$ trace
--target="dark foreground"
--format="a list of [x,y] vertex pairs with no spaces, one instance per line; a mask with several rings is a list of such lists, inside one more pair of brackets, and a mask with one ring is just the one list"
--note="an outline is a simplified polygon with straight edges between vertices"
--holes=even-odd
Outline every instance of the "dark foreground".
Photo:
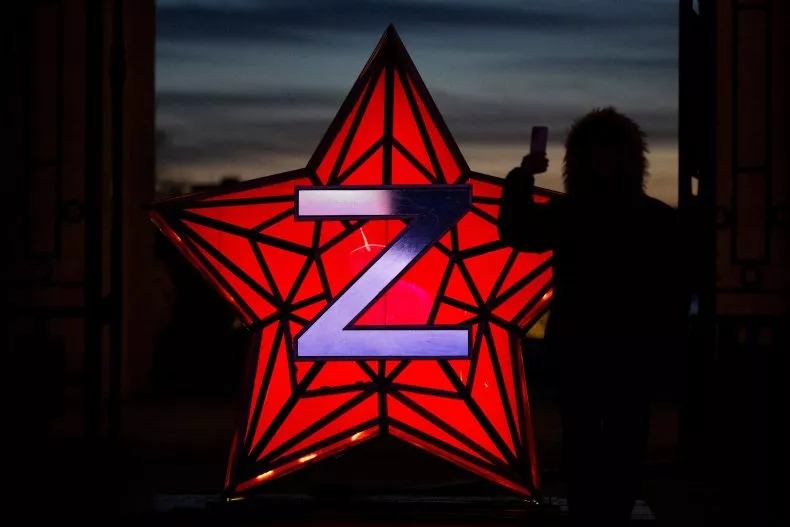
[[[224,405],[210,403],[158,404],[127,408],[123,445],[114,448],[72,439],[63,427],[38,449],[33,487],[19,500],[31,500],[30,516],[62,523],[96,521],[106,525],[158,525],[221,526],[248,525],[349,526],[402,525],[412,527],[427,525],[565,525],[563,482],[559,474],[559,429],[556,415],[548,406],[535,412],[536,432],[542,471],[543,498],[530,502],[502,494],[501,490],[423,452],[396,441],[381,448],[372,442],[268,484],[265,497],[224,504],[218,497],[224,477],[228,436],[234,412]],[[654,427],[642,495],[633,516],[634,525],[763,525],[760,509],[736,507],[746,499],[736,472],[679,463],[671,425],[676,418],[671,408],[658,407],[654,413]]]

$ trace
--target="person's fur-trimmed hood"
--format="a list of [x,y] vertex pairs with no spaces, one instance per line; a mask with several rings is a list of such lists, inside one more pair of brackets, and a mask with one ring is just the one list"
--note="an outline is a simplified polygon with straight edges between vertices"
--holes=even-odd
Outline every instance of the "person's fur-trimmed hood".
[[613,184],[626,193],[642,193],[645,187],[648,171],[646,134],[637,123],[612,107],[595,109],[575,121],[568,132],[565,144],[566,150],[563,165],[563,178],[567,194],[586,193],[603,185],[604,181],[596,172],[599,156],[610,153],[614,179],[607,182]]

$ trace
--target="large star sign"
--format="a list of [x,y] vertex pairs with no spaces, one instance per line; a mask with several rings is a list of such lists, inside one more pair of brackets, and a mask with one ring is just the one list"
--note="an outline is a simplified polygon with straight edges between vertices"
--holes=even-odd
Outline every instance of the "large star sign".
[[[520,338],[547,309],[551,293],[550,254],[519,253],[501,244],[495,227],[503,180],[470,171],[395,30],[390,26],[354,85],[306,168],[155,203],[150,214],[160,229],[235,308],[253,335],[243,409],[233,438],[225,489],[231,498],[317,460],[382,434],[391,434],[525,496],[533,495],[539,484]],[[552,199],[552,192],[537,190],[538,199]]]

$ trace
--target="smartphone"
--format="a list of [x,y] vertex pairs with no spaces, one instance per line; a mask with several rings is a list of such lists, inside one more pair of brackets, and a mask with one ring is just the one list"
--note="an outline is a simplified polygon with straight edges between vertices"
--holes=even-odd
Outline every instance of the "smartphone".
[[546,153],[548,137],[548,126],[533,126],[531,136],[530,153]]

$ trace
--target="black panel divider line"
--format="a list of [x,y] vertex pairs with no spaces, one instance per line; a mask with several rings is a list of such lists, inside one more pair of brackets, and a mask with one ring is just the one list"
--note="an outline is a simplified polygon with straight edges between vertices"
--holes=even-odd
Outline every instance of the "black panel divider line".
[[221,273],[200,251],[196,241],[203,241],[198,235],[199,240],[194,239],[188,227],[178,222],[169,223],[170,228],[180,236],[183,244],[187,247],[191,254],[202,264],[203,268],[225,291],[250,320],[257,320],[257,316],[254,311],[236,290],[230,284]]
[[175,212],[177,217],[182,221],[187,221],[225,233],[276,247],[288,251],[306,256],[310,250],[301,245],[247,229],[236,225],[197,214],[184,210]]
[[355,361],[356,363],[368,377],[378,385],[380,384],[382,380],[374,370],[364,361],[360,360],[361,361]]
[[496,299],[508,274],[509,274],[513,267],[518,256],[518,251],[513,250],[508,258],[499,275],[495,283],[489,296],[489,309],[492,302]]
[[370,100],[377,86],[378,79],[382,66],[374,64],[370,71],[370,78],[369,83],[361,98],[359,106],[346,136],[334,164],[328,180],[329,185],[335,184],[345,160],[351,145],[356,135],[363,117],[367,109]]
[[540,277],[544,273],[551,269],[552,262],[550,258],[536,267],[526,275],[510,286],[507,290],[497,297],[491,302],[491,307],[492,309],[500,306],[531,283]]
[[492,463],[486,463],[485,461],[441,440],[434,437],[397,419],[391,419],[391,423],[392,427],[408,434],[439,449],[444,450],[448,453],[493,474],[500,475],[496,470],[502,465],[495,465]]
[[[508,333],[508,342],[511,361],[514,366],[515,388],[516,402],[519,421],[518,424],[521,437],[521,450],[519,454],[525,467],[530,467],[532,461],[529,451],[529,438],[528,436],[530,423],[527,422],[527,413],[528,395],[525,390],[527,377],[524,363],[523,356],[519,357],[521,351],[521,347],[519,342],[520,338],[512,333]],[[520,382],[522,375],[523,373],[524,385]]]
[[410,360],[401,360],[386,377],[384,380],[385,384],[390,383],[400,375],[411,362]]
[[442,397],[450,399],[461,399],[461,396],[457,392],[440,389],[426,387],[392,382],[390,385],[391,389],[401,392],[412,393]]
[[186,211],[179,211],[178,216],[181,220],[185,220],[226,233],[269,245],[304,256],[308,256],[310,251],[305,247],[298,244],[260,233],[248,230],[241,227]]
[[331,411],[303,430],[285,441],[283,443],[261,458],[259,462],[264,465],[268,465],[278,457],[314,434],[349,411],[358,406],[367,399],[376,393],[374,390],[361,391],[361,392]]
[[289,321],[295,322],[303,326],[309,325],[310,321],[303,317],[292,313],[285,313],[281,316]]
[[509,321],[503,318],[498,315],[489,312],[486,317],[489,324],[494,324],[507,331],[512,331],[516,333],[521,333],[521,327],[514,321]]
[[321,231],[323,227],[323,221],[319,220],[314,223],[313,237],[311,242],[312,256],[315,261],[319,256],[319,252],[321,235]]
[[444,255],[448,257],[451,261],[455,261],[456,257],[452,252],[452,251],[439,241],[434,243],[433,248],[435,248]]
[[304,282],[310,269],[314,262],[312,255],[308,256],[294,281],[290,291],[285,301],[286,305],[289,306],[293,303],[295,297],[304,284]]
[[[498,386],[498,390],[504,409],[511,439],[516,455],[520,450],[520,440],[513,414],[513,408],[510,401],[501,365],[499,359],[499,354],[494,352],[498,351],[491,330],[490,325],[486,325],[484,337],[488,345],[488,351]],[[515,373],[515,366],[511,361],[511,372]],[[510,353],[506,353],[506,360],[510,360]],[[515,384],[515,378],[511,379]]]
[[277,414],[268,428],[250,454],[250,458],[258,458],[267,444],[268,444],[287,418],[301,397],[302,393],[306,390],[324,366],[324,362],[317,362],[312,364],[310,368],[286,402]]
[[481,307],[467,304],[452,297],[446,296],[440,297],[442,303],[449,305],[468,312],[475,315],[479,316],[481,312]]
[[435,299],[427,320],[427,324],[431,325],[435,324],[435,321],[441,306],[442,300],[444,296],[455,265],[452,259],[450,259],[443,273]]
[[502,460],[496,457],[470,438],[464,435],[458,430],[429,411],[413,400],[397,391],[390,391],[389,395],[447,434],[466,446],[470,449],[489,461],[493,464],[502,463]]
[[[380,427],[382,434],[387,434],[389,430],[388,422],[387,418],[388,414],[388,409],[386,393],[385,389],[378,389],[378,409],[379,419],[381,423]],[[381,359],[378,363],[378,375],[381,382],[380,387],[386,383],[386,362]]]
[[458,252],[458,256],[463,259],[469,259],[502,249],[507,247],[505,243],[500,240],[494,240],[496,241],[487,242],[483,244],[465,249]]
[[270,325],[279,321],[282,315],[278,312],[276,312],[263,318],[255,321],[251,323],[246,326],[246,330],[249,332],[254,332],[264,328]]
[[385,50],[385,58],[388,63],[385,67],[384,76],[384,126],[382,176],[382,184],[387,185],[392,184],[392,156],[393,136],[394,114],[394,77],[393,50],[391,44]]
[[392,424],[393,428],[398,429],[438,448],[445,450],[450,454],[455,455],[472,464],[493,475],[510,481],[516,484],[522,485],[532,492],[534,491],[523,477],[519,474],[511,470],[499,460],[496,465],[487,464],[482,460],[472,455],[442,441],[432,437],[422,431],[400,421],[392,419]]
[[333,298],[328,278],[323,262],[322,258],[317,258],[315,261],[316,265],[316,269],[318,273],[327,302],[331,302]]
[[458,260],[457,265],[459,270],[475,300],[479,306],[485,306],[486,304],[474,281],[472,276],[465,264],[464,260]]
[[[254,226],[249,230],[256,232],[260,232],[268,228],[273,226],[289,217],[293,217],[295,213],[295,207],[291,207]],[[291,202],[294,198],[292,197]]]
[[[472,389],[482,343],[482,339],[483,323],[481,322],[477,327],[477,332],[474,339],[473,348],[469,371],[469,375],[467,381],[467,385],[470,391]],[[452,378],[448,380],[452,382]]]
[[305,169],[308,173],[307,175],[310,181],[312,187],[313,186],[321,186],[324,184],[323,183],[315,171],[311,169]]
[[290,304],[289,308],[292,312],[303,308],[313,304],[317,302],[326,300],[326,297],[324,293],[318,293],[294,303]]
[[[457,224],[452,227],[450,231],[451,243],[451,248],[454,254],[459,252],[460,248],[459,236],[458,232],[458,228]],[[458,260],[459,259],[456,254],[455,258]],[[464,219],[462,218],[461,222]]]
[[464,325],[471,326],[478,324],[483,320],[480,316],[475,316],[468,319],[461,321],[460,325]]
[[439,363],[464,399],[468,407],[473,415],[489,436],[494,444],[506,460],[511,465],[517,465],[518,461],[514,454],[509,449],[495,428],[478,405],[471,396],[472,385],[467,389],[460,380],[457,375],[448,362],[440,359]]
[[439,183],[446,183],[447,181],[445,177],[440,163],[423,118],[416,101],[415,95],[412,90],[405,71],[400,65],[397,69],[398,77],[402,86],[411,111],[417,125],[420,135],[428,153],[429,158],[433,166],[436,179]]
[[277,302],[275,305],[279,311],[283,306],[283,299],[272,272],[261,251],[257,243],[250,240],[248,242],[254,255],[274,297]]
[[[180,226],[184,228],[182,232],[221,264],[223,265],[257,294],[272,305],[277,306],[276,298],[262,287],[259,283],[248,275],[229,259],[220,251],[191,228],[181,222]],[[254,315],[253,319],[258,318]]]
[[[275,459],[279,455],[308,438],[315,433],[359,405],[374,394],[376,391],[362,391],[318,420],[314,423],[285,441],[280,445],[264,456],[260,458],[259,463],[266,465]],[[260,453],[255,458],[260,457]]]
[[473,205],[469,211],[473,213],[492,224],[496,226],[498,222],[497,218],[496,218],[487,212]]
[[321,255],[322,255],[329,250],[359,230],[367,224],[367,221],[362,221],[353,225],[342,232],[335,237],[328,241],[321,247],[319,251]]
[[363,165],[367,161],[374,155],[379,148],[385,146],[382,139],[379,139],[370,147],[356,160],[350,165],[346,169],[332,184],[335,185],[341,185]]
[[414,155],[405,148],[397,139],[393,138],[393,147],[401,153],[429,182],[434,184],[439,182],[432,173],[419,162]]
[[293,335],[291,334],[290,321],[286,318],[281,320],[280,323],[283,328],[283,339],[285,346],[289,376],[290,386],[292,392],[296,389],[297,383],[297,370],[295,362],[291,359],[294,355],[293,342]]
[[[500,206],[501,202],[501,198],[497,198],[484,196],[472,196],[472,203],[487,204]],[[480,211],[483,212],[485,211]]]
[[[250,427],[254,430],[258,428],[261,411],[268,393],[268,389],[273,375],[273,371],[276,363],[278,353],[286,353],[286,351],[280,347],[283,338],[282,325],[278,323],[275,333],[268,355],[268,359],[259,390],[258,398],[254,404],[253,413],[250,419]],[[248,434],[244,446],[244,457],[252,449],[255,438],[255,434]],[[258,352],[260,355],[260,348]]]
[[369,382],[361,382],[361,381],[354,384],[335,386],[328,386],[306,390],[301,398],[309,398],[340,394],[366,390],[374,390],[378,387],[375,383]]
[[[320,441],[318,441],[282,457],[266,456],[274,460],[270,463],[266,463],[264,459],[254,462],[251,466],[249,473],[253,475],[247,477],[251,479],[256,474],[264,473],[270,470],[275,470],[305,456],[344,440],[351,438],[356,434],[375,428],[380,423],[374,418],[342,431]],[[284,453],[288,450],[282,450]],[[281,450],[278,446],[278,451]]]

